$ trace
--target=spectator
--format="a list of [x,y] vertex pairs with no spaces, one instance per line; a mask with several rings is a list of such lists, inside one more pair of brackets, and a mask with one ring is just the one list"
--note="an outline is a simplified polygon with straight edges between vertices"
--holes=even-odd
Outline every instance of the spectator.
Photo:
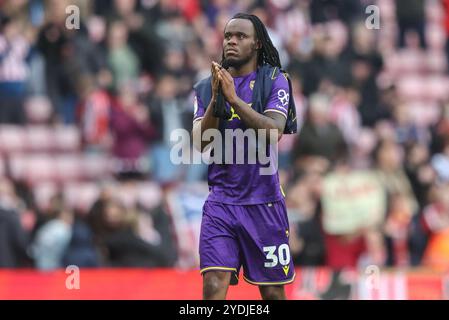
[[156,133],[155,129],[150,123],[148,108],[140,103],[132,85],[121,84],[119,96],[115,103],[112,111],[110,124],[113,137],[113,154],[117,161],[117,172],[122,178],[131,177],[139,177],[145,170],[145,166],[141,163],[146,159],[149,142],[156,137]]
[[376,163],[378,177],[383,185],[389,196],[399,195],[405,198],[402,200],[408,203],[406,205],[413,214],[417,213],[418,208],[416,199],[413,192],[410,182],[402,166],[403,152],[400,145],[393,141],[381,141],[374,151],[374,156]]
[[94,236],[92,231],[88,224],[79,215],[75,217],[72,227],[72,235],[69,243],[64,253],[62,260],[62,266],[75,265],[81,268],[87,268],[98,267],[100,263],[99,253],[97,251],[94,242]]
[[[158,138],[152,148],[151,152],[152,174],[155,180],[162,183],[172,182],[181,178],[182,173],[181,168],[174,165],[170,160],[170,148],[174,142],[170,140],[170,136],[173,131],[180,128],[185,128],[185,119],[190,118],[191,114],[184,111],[178,97],[178,83],[175,77],[169,74],[167,74],[160,78],[156,86],[155,98],[150,103],[150,110],[152,117],[152,123],[157,126],[158,134]],[[204,166],[200,166],[204,169]]]
[[[446,45],[445,50],[447,62],[447,66],[449,66],[449,1],[447,0],[442,0],[443,8],[445,14],[444,21],[444,26],[446,38]],[[446,71],[449,71],[449,68],[447,68],[448,70]]]
[[111,131],[110,127],[111,107],[112,102],[108,93],[97,85],[94,78],[89,75],[84,75],[78,86],[79,88],[80,103],[77,107],[78,111],[78,122],[81,129],[82,138],[87,150],[108,151],[111,144]]
[[444,144],[442,152],[436,154],[432,156],[431,163],[433,168],[436,172],[440,180],[447,182],[449,181],[449,138]]
[[48,220],[37,230],[32,244],[31,245],[31,249],[35,262],[37,268],[43,270],[50,270],[63,267],[63,263],[62,259],[72,236],[73,212],[69,209],[65,207],[63,198],[61,196],[57,196],[52,199],[52,203],[49,212]]
[[425,128],[421,128],[414,124],[411,118],[408,106],[403,104],[399,104],[394,106],[393,113],[394,124],[396,133],[397,140],[400,144],[405,146],[409,146],[415,143],[427,144],[429,139],[429,134]]
[[405,0],[396,0],[396,14],[398,23],[399,31],[399,47],[402,48],[406,46],[406,40],[407,32],[411,31],[415,32],[419,39],[419,47],[426,49],[425,24],[425,0],[413,0],[409,1]]
[[329,98],[322,94],[315,94],[310,99],[310,105],[308,111],[308,116],[293,148],[292,153],[292,161],[300,170],[310,165],[319,166],[322,172],[326,171],[332,161],[334,161],[346,150],[345,142],[341,132],[331,121],[330,116],[330,111]]
[[422,222],[425,230],[429,238],[429,240],[424,253],[423,262],[424,265],[432,268],[437,271],[447,271],[449,268],[449,253],[448,249],[449,239],[449,205],[447,195],[449,191],[449,185],[447,182],[437,185],[433,190],[433,195],[431,203],[424,210],[422,218]]
[[30,72],[30,68],[28,59],[30,55],[30,44],[26,38],[22,35],[23,26],[19,21],[7,16],[0,16],[0,97],[0,123],[8,123],[23,124],[25,119],[23,109],[24,98],[26,91],[26,86]]
[[137,221],[136,212],[132,209],[127,209],[116,200],[102,197],[94,205],[90,214],[91,224],[94,231],[96,242],[99,247],[103,257],[102,265],[116,267],[161,267],[166,265],[165,255],[160,248],[145,241],[137,235],[135,230]]
[[17,209],[17,197],[14,192],[12,184],[8,180],[0,178],[0,268],[15,268],[27,266],[29,259],[26,251],[28,243],[28,236],[21,224],[19,213]]
[[108,36],[108,62],[111,67],[114,80],[113,84],[113,88],[117,89],[121,86],[129,82],[135,81],[138,78],[139,62],[138,58],[133,50],[128,44],[128,30],[126,24],[119,20],[118,20],[111,23]]
[[325,248],[321,225],[319,200],[321,177],[315,174],[308,174],[295,181],[291,188],[287,189],[287,204],[290,224],[290,246],[293,259],[296,265],[310,266],[325,265]]
[[379,109],[379,94],[376,82],[376,72],[369,58],[363,55],[359,55],[354,58],[351,66],[352,86],[355,91],[359,93],[358,103],[358,107],[363,126],[368,126],[372,127],[381,117],[381,112]]
[[405,150],[407,150],[405,158],[406,159],[405,168],[406,173],[409,179],[420,209],[421,210],[428,202],[428,193],[431,187],[436,182],[436,173],[430,164],[430,154],[427,145],[415,143]]

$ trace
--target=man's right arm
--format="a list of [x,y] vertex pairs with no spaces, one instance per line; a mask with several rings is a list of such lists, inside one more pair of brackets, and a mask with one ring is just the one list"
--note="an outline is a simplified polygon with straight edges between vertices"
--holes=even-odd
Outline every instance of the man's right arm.
[[[193,127],[193,137],[194,137],[193,143],[195,148],[201,152],[204,152],[206,148],[212,141],[203,141],[202,138],[204,132],[208,129],[218,129],[219,122],[219,118],[216,118],[213,114],[213,108],[215,101],[215,97],[212,98],[205,112],[203,117],[198,119],[194,120]],[[194,138],[199,137],[200,141]]]
[[[204,152],[206,148],[212,141],[202,141],[202,137],[204,132],[209,129],[218,129],[219,123],[219,119],[213,115],[214,103],[215,105],[218,90],[219,82],[217,74],[218,63],[213,62],[211,68],[211,73],[212,77],[211,81],[212,91],[212,96],[208,106],[204,113],[204,107],[200,97],[196,96],[195,107],[195,112],[193,126],[193,143],[195,148],[201,152]],[[199,141],[194,138],[199,137]],[[199,117],[202,113],[203,117]]]

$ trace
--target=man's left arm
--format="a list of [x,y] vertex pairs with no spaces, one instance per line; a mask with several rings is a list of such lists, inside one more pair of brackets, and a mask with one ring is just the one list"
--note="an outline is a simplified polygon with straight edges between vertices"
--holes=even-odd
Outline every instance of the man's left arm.
[[[264,114],[261,114],[254,110],[250,106],[237,96],[232,76],[224,69],[220,69],[219,73],[219,77],[223,93],[227,100],[233,107],[235,111],[248,128],[268,130],[269,133],[271,129],[278,131],[278,140],[281,138],[285,127],[286,117],[282,112],[278,112],[274,109],[266,108]],[[266,138],[269,139],[269,134]],[[270,104],[270,100],[268,104]]]

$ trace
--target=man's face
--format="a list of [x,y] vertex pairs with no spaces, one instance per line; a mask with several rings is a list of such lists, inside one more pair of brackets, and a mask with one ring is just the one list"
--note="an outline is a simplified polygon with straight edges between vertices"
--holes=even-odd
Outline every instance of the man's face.
[[225,28],[224,35],[223,47],[225,60],[229,63],[229,66],[238,68],[247,63],[253,58],[257,59],[257,50],[260,46],[259,41],[256,40],[254,27],[251,21],[244,19],[231,19]]

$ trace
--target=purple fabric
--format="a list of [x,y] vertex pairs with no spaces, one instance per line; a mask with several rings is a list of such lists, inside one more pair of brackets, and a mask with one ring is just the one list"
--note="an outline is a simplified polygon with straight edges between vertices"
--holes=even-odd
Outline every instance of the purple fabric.
[[[283,199],[277,171],[272,175],[260,175],[260,168],[263,166],[259,163],[253,164],[247,164],[248,154],[246,146],[242,152],[244,152],[246,161],[244,164],[209,164],[208,179],[210,190],[209,200],[232,204],[257,204],[277,201]],[[283,114],[286,118],[286,109],[288,105],[289,91],[288,81],[281,73],[274,82],[271,95],[267,104],[265,111],[269,110]],[[234,78],[234,83],[237,94],[242,100],[249,104],[252,100],[252,89],[256,76],[256,71],[248,75]],[[233,117],[227,121],[226,129],[235,129],[240,128],[244,130],[247,128],[235,112]],[[195,103],[194,121],[204,116],[204,104],[196,94]],[[238,150],[234,142],[234,159]]]
[[243,265],[245,280],[259,284],[285,284],[291,282],[294,278],[294,268],[289,249],[289,226],[284,199],[276,202],[256,205],[230,205],[206,200],[203,210],[200,241],[200,263],[201,271],[219,270],[232,272],[237,274]]

